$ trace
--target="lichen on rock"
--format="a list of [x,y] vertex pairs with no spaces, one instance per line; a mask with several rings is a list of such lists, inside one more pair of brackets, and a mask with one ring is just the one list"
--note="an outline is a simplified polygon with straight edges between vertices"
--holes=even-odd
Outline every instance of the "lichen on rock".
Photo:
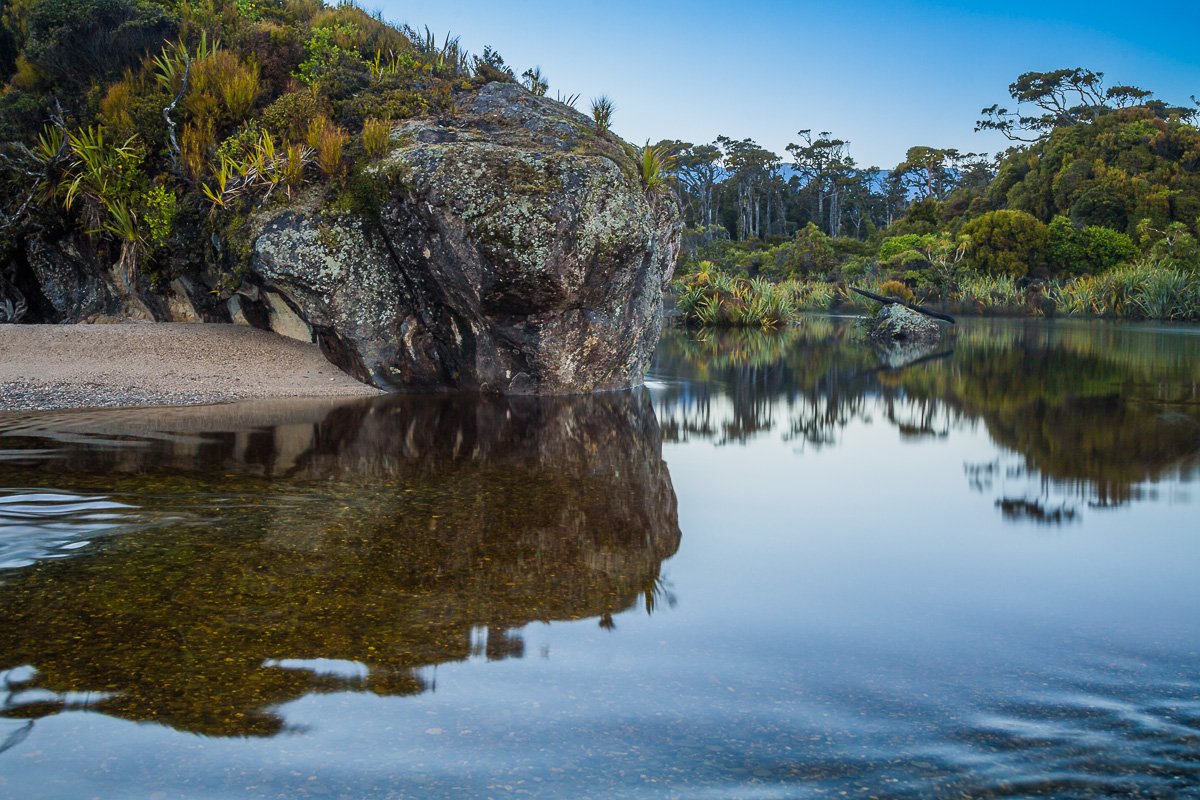
[[566,394],[639,385],[662,324],[662,290],[672,274],[683,226],[675,199],[643,190],[626,144],[597,133],[585,117],[566,106],[511,84],[494,83],[460,99],[454,115],[409,121],[394,134],[391,154],[359,178],[370,183],[369,201],[346,213],[312,192],[286,208],[257,218],[250,278],[287,297],[312,328],[328,355],[348,371],[379,386],[419,390],[447,388],[516,394]]
[[890,304],[883,306],[869,322],[868,337],[876,342],[884,344],[905,343],[931,343],[939,341],[942,334],[942,326],[929,317],[922,315],[899,304]]

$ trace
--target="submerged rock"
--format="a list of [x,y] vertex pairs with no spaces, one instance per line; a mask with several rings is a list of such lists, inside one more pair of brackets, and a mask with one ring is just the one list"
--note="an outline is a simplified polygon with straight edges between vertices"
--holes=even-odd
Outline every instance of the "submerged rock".
[[881,344],[908,343],[929,344],[937,342],[942,337],[942,326],[931,318],[918,313],[898,304],[884,305],[869,322],[868,336],[873,341]]
[[573,109],[510,84],[495,83],[461,99],[453,116],[408,122],[394,134],[392,153],[358,179],[340,209],[315,195],[257,220],[251,278],[284,295],[311,327],[329,357],[352,374],[383,387],[414,389],[450,388],[514,394],[565,394],[639,385],[662,326],[663,290],[672,275],[683,224],[674,198],[642,189],[633,149],[617,139],[597,134],[591,122]]

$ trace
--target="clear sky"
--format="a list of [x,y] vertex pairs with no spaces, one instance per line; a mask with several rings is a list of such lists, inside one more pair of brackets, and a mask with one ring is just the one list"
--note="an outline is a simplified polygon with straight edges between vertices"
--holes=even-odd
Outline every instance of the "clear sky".
[[581,111],[600,93],[616,103],[613,128],[633,143],[667,138],[706,143],[720,134],[754,140],[783,156],[799,129],[828,130],[851,143],[851,154],[863,165],[894,166],[909,146],[919,144],[993,153],[1008,144],[1000,136],[972,132],[981,107],[1008,100],[1006,87],[1020,72],[1080,66],[1105,71],[1107,84],[1138,84],[1179,105],[1200,90],[1200,1],[1100,2],[1014,0],[1006,3],[913,1],[827,2],[593,0],[589,2],[531,0],[359,0],[367,10],[381,10],[388,20],[455,34],[472,53],[492,44],[517,72],[538,64],[550,81],[550,95],[580,93]]

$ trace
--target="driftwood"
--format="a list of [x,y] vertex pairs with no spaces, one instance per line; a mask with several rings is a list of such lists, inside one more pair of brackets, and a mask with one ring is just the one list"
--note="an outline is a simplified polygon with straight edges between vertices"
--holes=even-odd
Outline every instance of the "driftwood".
[[870,299],[885,305],[894,304],[898,304],[924,315],[932,318],[947,322],[951,324],[957,324],[953,317],[898,298],[881,296],[865,290],[859,289],[854,287],[850,287],[851,290]]
[[172,117],[174,111],[189,89],[190,73],[192,66],[192,60],[187,58],[179,92],[174,98],[169,105],[162,109],[162,114],[168,127],[170,156],[173,170],[177,175],[182,177],[183,173],[180,164],[180,148],[176,134],[176,124]]

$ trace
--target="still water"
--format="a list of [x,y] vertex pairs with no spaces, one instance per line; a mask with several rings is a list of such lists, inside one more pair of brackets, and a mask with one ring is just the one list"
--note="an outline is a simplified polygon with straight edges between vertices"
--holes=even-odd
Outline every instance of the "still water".
[[1200,328],[969,320],[934,352],[882,354],[860,343],[849,320],[815,318],[775,336],[667,334],[645,390],[566,399],[391,398],[355,402],[295,401],[200,408],[0,414],[0,796],[17,798],[834,797],[1200,797]]

